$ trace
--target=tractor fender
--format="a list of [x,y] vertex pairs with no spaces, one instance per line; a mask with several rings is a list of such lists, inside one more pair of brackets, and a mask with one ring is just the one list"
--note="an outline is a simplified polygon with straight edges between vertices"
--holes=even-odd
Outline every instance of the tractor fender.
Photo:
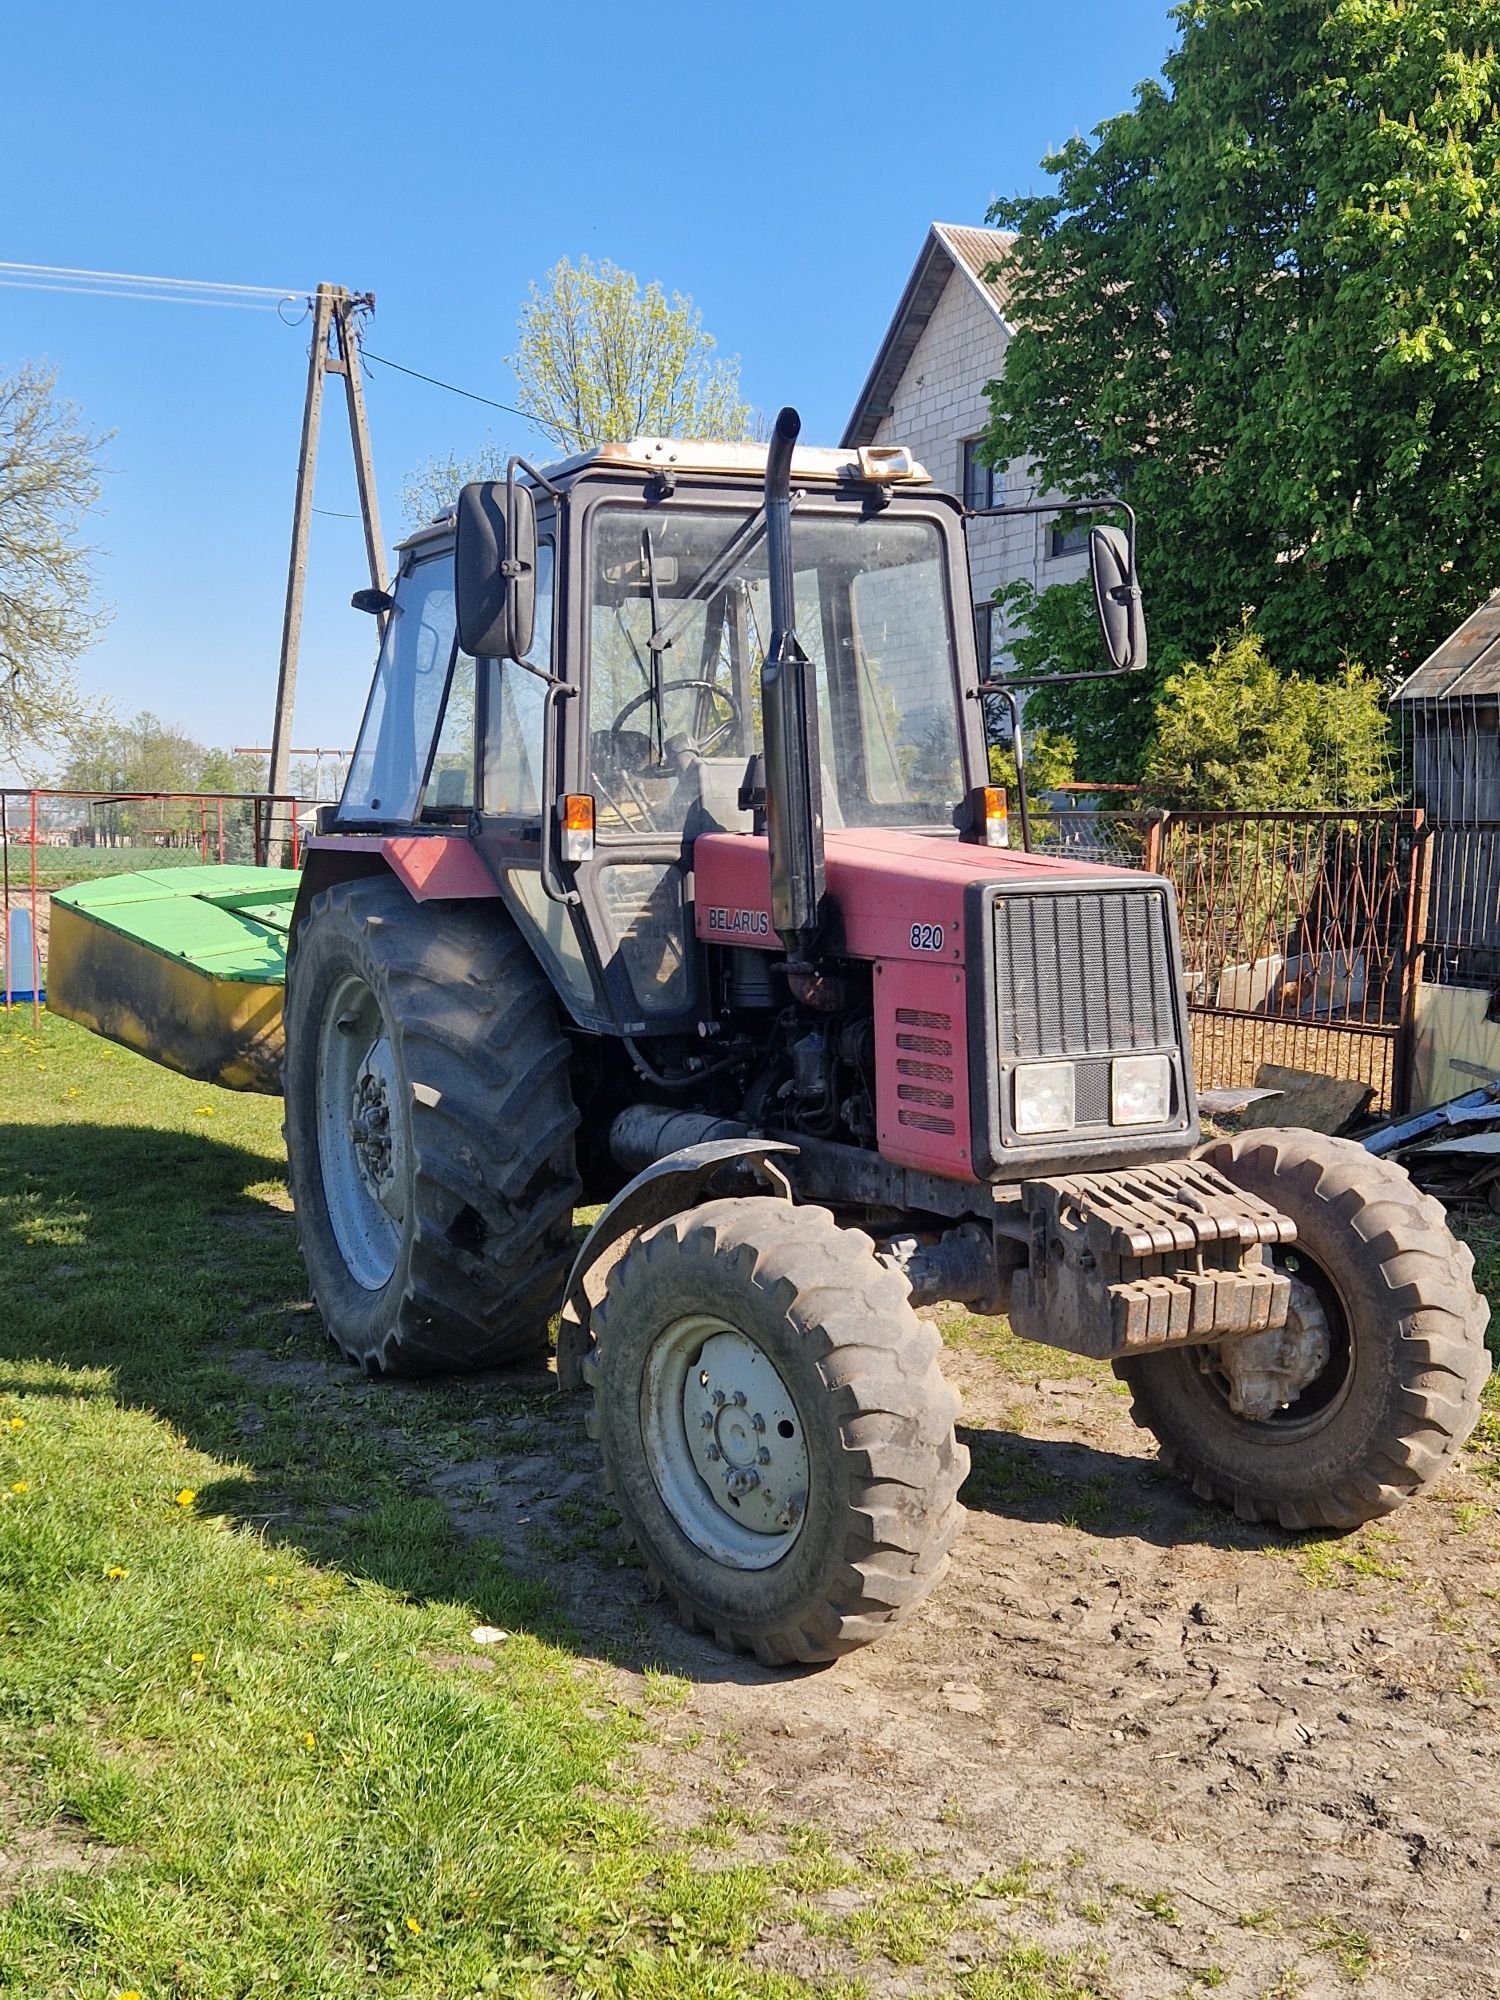
[[791,1201],[793,1195],[787,1178],[770,1159],[775,1153],[795,1154],[799,1149],[789,1141],[746,1137],[705,1141],[679,1149],[649,1164],[612,1199],[592,1227],[572,1266],[561,1311],[557,1348],[557,1372],[560,1391],[583,1388],[582,1363],[594,1340],[589,1326],[592,1308],[603,1298],[609,1272],[644,1230],[700,1202],[715,1176],[727,1167],[742,1166],[750,1184],[735,1191]]

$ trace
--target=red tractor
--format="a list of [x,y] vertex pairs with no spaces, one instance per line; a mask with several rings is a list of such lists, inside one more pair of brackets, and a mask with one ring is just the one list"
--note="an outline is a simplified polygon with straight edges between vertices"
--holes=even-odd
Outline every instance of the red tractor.
[[[1204,1496],[1285,1528],[1349,1527],[1393,1508],[1437,1477],[1470,1431],[1487,1366],[1469,1256],[1403,1172],[1340,1140],[1276,1130],[1201,1148],[1171,884],[1154,876],[1013,850],[989,772],[961,510],[902,450],[794,450],[797,417],[784,411],[769,448],[637,440],[463,490],[455,513],[405,543],[393,595],[358,594],[387,624],[348,786],[307,856],[294,924],[286,1001],[285,1096],[293,1194],[314,1296],[339,1347],[372,1371],[473,1369],[540,1355],[560,1309],[559,1375],[588,1384],[610,1492],[649,1569],[688,1621],[768,1662],[823,1661],[873,1639],[930,1591],[960,1525],[966,1462],[927,1304],[950,1299],[1009,1316],[1019,1335],[1112,1361],[1162,1450]],[[1091,529],[1091,568],[1113,671],[1145,660],[1132,531]],[[575,1251],[574,1209],[603,1201],[604,1212]]]

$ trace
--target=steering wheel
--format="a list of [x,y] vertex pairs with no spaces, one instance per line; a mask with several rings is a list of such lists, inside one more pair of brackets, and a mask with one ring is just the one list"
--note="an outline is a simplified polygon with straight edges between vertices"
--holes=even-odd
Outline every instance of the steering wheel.
[[663,681],[655,691],[648,686],[621,707],[611,723],[611,735],[621,732],[631,716],[658,693],[663,697],[674,691],[699,689],[723,705],[727,712],[717,725],[710,727],[703,739],[686,738],[685,745],[688,751],[700,757],[712,756],[716,747],[741,720],[740,707],[732,693],[720,683],[699,677],[685,677]]

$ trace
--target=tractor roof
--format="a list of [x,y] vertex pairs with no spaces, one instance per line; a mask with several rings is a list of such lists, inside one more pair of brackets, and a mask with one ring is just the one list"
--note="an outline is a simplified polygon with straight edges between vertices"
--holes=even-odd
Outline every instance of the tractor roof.
[[[595,469],[658,471],[669,468],[679,473],[738,476],[759,487],[764,479],[768,446],[764,443],[702,441],[641,437],[625,441],[609,442],[541,469],[548,482],[568,483]],[[931,476],[907,447],[885,445],[860,447],[798,447],[793,450],[791,477],[806,482],[931,485]],[[454,515],[452,508],[407,536],[398,546],[402,550],[453,531]]]
[[[658,470],[668,467],[685,473],[704,472],[764,478],[768,446],[764,443],[705,441],[639,437],[630,440],[605,443],[546,468],[549,478],[572,477],[594,466]],[[931,483],[930,475],[907,448],[895,445],[863,448],[802,446],[793,450],[791,473],[794,479],[838,481],[843,479],[870,482]]]

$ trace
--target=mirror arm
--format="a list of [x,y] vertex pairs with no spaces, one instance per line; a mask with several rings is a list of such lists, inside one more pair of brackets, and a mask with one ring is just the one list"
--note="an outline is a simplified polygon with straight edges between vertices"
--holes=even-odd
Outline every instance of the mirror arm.
[[559,488],[546,474],[519,455],[513,455],[509,460],[507,466],[507,484],[513,484],[514,471],[518,467],[556,499],[561,500],[564,496],[563,489]]
[[565,886],[556,872],[554,857],[558,818],[556,780],[557,752],[557,712],[563,700],[576,696],[578,689],[549,675],[543,706],[543,739],[542,806],[540,841],[540,881],[545,896],[551,901],[566,906],[581,903],[580,891]]
[[1131,571],[1135,570],[1136,556],[1137,519],[1134,509],[1122,499],[1096,496],[1085,500],[1037,502],[963,510],[963,519],[1015,516],[1036,516],[1046,514],[1119,512],[1126,517],[1127,542]]
[[1137,675],[1142,671],[1138,666],[1122,667],[1063,674],[1017,676],[1002,682],[981,681],[975,690],[979,694],[1001,694],[1010,688],[1026,688],[1096,681],[1128,675]]
[[1016,772],[1016,785],[1023,851],[1031,853],[1031,841],[1029,817],[1029,801],[1025,767],[1023,736],[1019,703],[1011,687],[1003,683],[982,685],[980,691],[996,694],[1005,701],[1010,713],[1012,728],[1012,743]]

